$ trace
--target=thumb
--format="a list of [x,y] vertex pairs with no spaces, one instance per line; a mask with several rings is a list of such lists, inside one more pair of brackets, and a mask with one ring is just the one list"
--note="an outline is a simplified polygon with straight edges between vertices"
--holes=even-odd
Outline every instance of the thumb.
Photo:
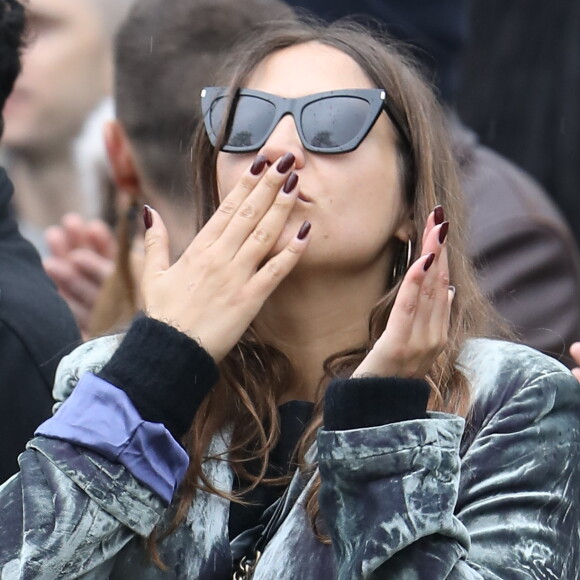
[[167,230],[160,215],[153,209],[150,206],[144,205],[143,215],[146,232],[145,233],[143,270],[142,284],[146,285],[148,281],[153,279],[158,273],[166,270],[170,267],[169,254],[169,243]]

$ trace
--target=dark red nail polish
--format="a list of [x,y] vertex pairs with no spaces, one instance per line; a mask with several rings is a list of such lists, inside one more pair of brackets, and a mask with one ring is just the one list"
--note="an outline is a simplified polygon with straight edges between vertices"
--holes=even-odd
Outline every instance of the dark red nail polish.
[[294,163],[295,161],[295,156],[291,153],[286,153],[279,162],[277,166],[277,171],[282,174],[287,172]]
[[147,230],[151,228],[153,224],[153,217],[150,209],[149,206],[145,205],[143,209],[143,218],[145,227]]
[[292,172],[291,172],[286,181],[283,187],[283,192],[287,194],[291,193],[293,191],[297,184],[298,180],[298,176],[294,171]]
[[263,170],[267,162],[267,158],[259,153],[256,157],[249,171],[254,175],[259,175]]
[[448,221],[441,223],[441,228],[439,234],[439,240],[440,244],[443,244],[447,236],[449,227],[449,223]]
[[426,260],[423,268],[425,272],[429,270],[433,263],[435,258],[435,254],[434,253],[430,253],[427,258]]
[[443,207],[439,205],[434,208],[434,220],[436,225],[439,225],[443,223],[445,219]]
[[297,237],[299,240],[303,240],[307,236],[310,231],[311,227],[311,223],[307,221],[305,221],[301,227],[299,233],[298,232]]

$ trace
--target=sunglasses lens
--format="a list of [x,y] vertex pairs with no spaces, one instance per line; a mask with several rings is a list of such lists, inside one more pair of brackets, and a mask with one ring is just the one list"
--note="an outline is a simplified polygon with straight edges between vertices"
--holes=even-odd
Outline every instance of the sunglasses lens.
[[[225,146],[229,148],[240,149],[248,151],[259,148],[272,124],[275,113],[275,105],[258,97],[250,96],[240,96],[235,105],[235,111],[226,132]],[[223,96],[214,101],[211,108],[210,119],[212,129],[216,135],[220,134],[227,110],[228,99]]]
[[334,96],[332,97],[324,98],[309,104],[303,110],[301,120],[302,129],[306,140],[310,146],[321,149],[339,148],[349,143],[359,135],[367,120],[370,110],[369,102],[361,98],[349,96]]

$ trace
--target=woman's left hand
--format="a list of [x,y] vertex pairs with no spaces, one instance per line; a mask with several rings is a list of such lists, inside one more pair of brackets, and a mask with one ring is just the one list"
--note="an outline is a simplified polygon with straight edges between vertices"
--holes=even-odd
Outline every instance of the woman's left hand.
[[424,378],[447,343],[451,305],[454,295],[454,289],[449,286],[449,275],[446,244],[446,238],[449,222],[443,222],[442,209],[438,208],[429,217],[423,236],[422,245],[422,255],[408,270],[402,282],[385,330],[368,354],[353,374],[353,378],[367,375],[376,376],[395,376],[407,378]]

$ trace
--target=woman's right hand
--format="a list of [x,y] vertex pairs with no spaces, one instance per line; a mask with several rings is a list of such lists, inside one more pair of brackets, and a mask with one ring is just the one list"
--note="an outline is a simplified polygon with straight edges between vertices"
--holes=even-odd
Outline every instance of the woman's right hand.
[[167,231],[158,213],[146,206],[144,215],[146,224],[144,272],[142,282],[142,293],[146,315],[171,325],[198,341],[217,362],[221,361],[236,344],[260,310],[264,302],[296,264],[306,248],[309,240],[307,222],[280,252],[268,258],[288,219],[298,195],[297,176],[292,170],[295,161],[291,154],[287,154],[267,169],[265,157],[259,155],[198,234],[176,263],[170,266]]

